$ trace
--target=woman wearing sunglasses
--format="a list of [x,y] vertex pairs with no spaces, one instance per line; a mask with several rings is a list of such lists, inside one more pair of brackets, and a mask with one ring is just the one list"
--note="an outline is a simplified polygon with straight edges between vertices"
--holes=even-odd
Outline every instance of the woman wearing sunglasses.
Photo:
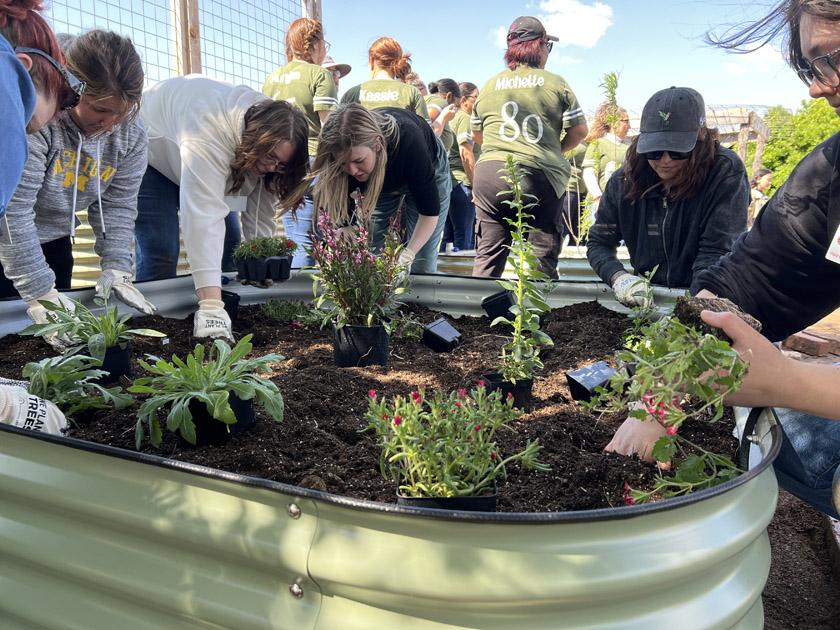
[[[640,275],[654,271],[652,283],[669,287],[697,289],[697,276],[727,253],[746,227],[749,187],[745,167],[736,153],[719,145],[718,132],[705,126],[705,105],[702,96],[693,89],[672,87],[653,94],[643,109],[639,133],[628,150],[625,163],[608,181],[599,206],[596,220],[588,235],[587,257],[595,272],[613,288],[616,299],[627,307],[646,305],[648,292],[645,281]],[[617,248],[623,239],[627,247],[635,274],[628,273],[617,257]]]
[[131,283],[133,268],[131,251],[139,185],[146,167],[147,137],[138,117],[144,79],[141,60],[130,40],[111,31],[93,30],[67,40],[64,45],[69,83],[86,85],[83,94],[66,113],[29,137],[29,157],[20,183],[7,209],[8,229],[0,241],[0,261],[5,277],[0,278],[0,297],[20,295],[29,306],[30,317],[37,321],[45,320],[46,311],[39,301],[59,302],[61,298],[57,290],[71,288],[73,265],[72,243],[78,223],[76,212],[87,208],[89,221],[96,238],[94,249],[99,256],[102,272],[96,287],[110,286],[115,297],[143,313],[151,314],[156,310]]

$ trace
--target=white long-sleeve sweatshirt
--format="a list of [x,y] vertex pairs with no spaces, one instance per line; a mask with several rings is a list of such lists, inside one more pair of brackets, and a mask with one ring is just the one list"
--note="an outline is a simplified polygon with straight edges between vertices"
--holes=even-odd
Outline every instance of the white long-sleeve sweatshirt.
[[[180,187],[180,208],[183,238],[196,289],[221,284],[221,262],[225,236],[224,220],[230,209],[225,199],[232,182],[230,163],[243,135],[245,112],[256,102],[268,97],[245,86],[237,86],[202,75],[193,74],[162,81],[145,90],[140,114],[149,138],[148,163]],[[277,199],[265,189],[262,176],[247,177],[238,195],[247,197],[246,210],[240,216],[244,238],[273,236],[276,230],[275,216]]]

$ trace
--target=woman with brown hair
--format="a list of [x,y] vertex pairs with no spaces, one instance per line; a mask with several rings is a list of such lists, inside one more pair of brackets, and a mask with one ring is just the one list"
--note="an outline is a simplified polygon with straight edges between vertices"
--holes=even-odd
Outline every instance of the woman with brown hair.
[[[655,271],[651,282],[669,287],[697,289],[697,276],[727,253],[746,227],[749,187],[744,165],[733,151],[720,146],[717,131],[706,127],[704,99],[694,89],[672,87],[655,93],[647,102],[642,113],[640,132],[628,150],[625,163],[608,182],[599,206],[597,218],[588,235],[587,258],[597,274],[613,288],[617,300],[626,306],[646,305],[648,293],[645,280],[639,275]],[[622,239],[626,243],[635,274],[628,273],[615,254]]]
[[[243,233],[249,238],[274,236],[276,205],[290,211],[300,206],[307,188],[305,179],[309,169],[307,120],[301,110],[285,101],[274,101],[245,86],[237,86],[209,77],[194,74],[161,81],[145,91],[141,116],[149,136],[148,171],[142,186],[148,187],[145,206],[141,205],[138,219],[145,219],[147,230],[135,233],[138,252],[138,277],[142,263],[153,269],[162,266],[174,277],[177,263],[179,208],[182,219],[183,238],[199,301],[194,323],[194,336],[232,338],[230,319],[221,300],[221,278],[226,216],[233,210],[240,213]],[[167,255],[167,242],[161,247],[159,241],[168,238],[174,246],[175,256]],[[151,257],[148,248],[159,255]]]
[[[316,154],[319,134],[324,120],[337,106],[337,84],[328,69],[322,67],[330,44],[325,41],[322,23],[308,18],[299,18],[291,23],[286,33],[285,48],[287,63],[270,74],[266,79],[262,89],[264,94],[275,100],[285,100],[297,106],[305,115],[308,125],[308,151],[311,161]],[[315,265],[315,261],[304,250],[312,244],[308,233],[314,230],[313,219],[313,203],[311,189],[305,197],[304,206],[296,212],[284,212],[282,218],[285,234],[299,246],[292,259],[292,268],[298,268]]]

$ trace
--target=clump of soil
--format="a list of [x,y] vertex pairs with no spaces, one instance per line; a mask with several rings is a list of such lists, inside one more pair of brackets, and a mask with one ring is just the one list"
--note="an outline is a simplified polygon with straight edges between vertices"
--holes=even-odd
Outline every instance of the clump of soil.
[[746,322],[757,331],[761,330],[762,324],[756,319],[728,299],[724,298],[710,298],[688,297],[680,296],[677,300],[672,314],[685,326],[692,327],[704,334],[709,334],[728,342],[733,341],[721,329],[710,326],[703,321],[700,314],[703,310],[718,312],[732,312]]

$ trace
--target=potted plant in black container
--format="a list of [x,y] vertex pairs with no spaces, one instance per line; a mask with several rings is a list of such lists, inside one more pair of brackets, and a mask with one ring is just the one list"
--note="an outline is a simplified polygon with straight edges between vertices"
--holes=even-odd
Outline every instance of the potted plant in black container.
[[511,341],[502,349],[498,372],[485,374],[484,378],[490,391],[497,388],[506,394],[510,392],[517,407],[527,411],[531,410],[531,392],[536,369],[544,367],[539,356],[540,345],[553,346],[551,338],[539,329],[540,315],[550,310],[544,290],[537,286],[534,280],[548,280],[547,275],[537,269],[537,260],[527,236],[533,230],[526,221],[533,216],[526,212],[534,203],[525,203],[523,198],[528,195],[522,191],[521,174],[512,156],[508,155],[502,177],[511,187],[511,199],[504,202],[516,210],[516,219],[507,219],[513,228],[508,262],[513,266],[517,279],[513,281],[503,280],[496,281],[514,300],[507,313],[492,320],[491,326],[501,323],[512,327]]
[[67,298],[72,307],[46,301],[41,302],[53,315],[55,321],[45,324],[33,324],[22,330],[20,334],[40,336],[50,339],[54,348],[64,345],[66,354],[74,354],[85,353],[101,366],[102,375],[96,378],[94,382],[101,384],[115,382],[123,375],[131,379],[130,348],[131,335],[138,335],[165,338],[166,334],[150,329],[139,329],[129,328],[127,323],[131,315],[119,317],[117,307],[109,307],[108,302],[110,287],[105,287],[102,292],[94,297],[94,302],[105,310],[100,314],[94,313],[81,302]]
[[143,424],[149,425],[151,445],[160,446],[162,433],[157,410],[167,409],[166,427],[173,432],[178,432],[185,442],[191,445],[222,444],[254,426],[256,421],[253,406],[255,397],[273,420],[282,421],[284,409],[283,397],[276,385],[256,372],[271,372],[270,364],[284,360],[283,356],[274,353],[255,358],[246,359],[252,348],[251,335],[245,335],[232,350],[223,340],[214,340],[206,362],[203,344],[196,345],[194,352],[184,360],[174,355],[171,362],[149,355],[151,363],[140,361],[142,367],[157,376],[138,378],[127,391],[149,395],[140,407],[135,433],[136,445],[139,450],[144,436]]
[[242,241],[233,252],[233,258],[237,268],[237,279],[243,284],[251,284],[259,286],[270,286],[277,282],[285,281],[290,277],[292,255],[298,247],[292,240],[278,237],[262,237]]
[[541,447],[538,440],[528,441],[525,450],[505,458],[501,456],[494,441],[495,433],[500,430],[512,430],[509,424],[521,416],[522,411],[514,406],[512,397],[503,397],[499,390],[489,394],[482,381],[468,394],[463,388],[444,395],[440,391],[428,397],[423,389],[413,392],[410,401],[398,396],[389,402],[378,397],[375,390],[369,390],[369,409],[365,416],[368,430],[376,430],[382,450],[380,466],[383,476],[397,482],[397,503],[409,506],[459,510],[494,511],[497,497],[496,479],[506,477],[506,464],[519,460],[524,467],[545,471],[551,470],[536,459]]
[[389,322],[396,313],[400,302],[399,296],[409,291],[405,286],[406,267],[398,261],[402,247],[397,229],[398,219],[392,222],[381,251],[377,254],[371,250],[369,234],[363,220],[359,218],[353,236],[331,227],[326,214],[321,214],[318,225],[323,239],[313,239],[313,245],[308,251],[320,269],[320,274],[313,274],[313,291],[316,296],[315,306],[328,311],[324,321],[332,321],[334,328],[334,361],[338,367],[361,367],[373,365],[386,365],[389,347]]

